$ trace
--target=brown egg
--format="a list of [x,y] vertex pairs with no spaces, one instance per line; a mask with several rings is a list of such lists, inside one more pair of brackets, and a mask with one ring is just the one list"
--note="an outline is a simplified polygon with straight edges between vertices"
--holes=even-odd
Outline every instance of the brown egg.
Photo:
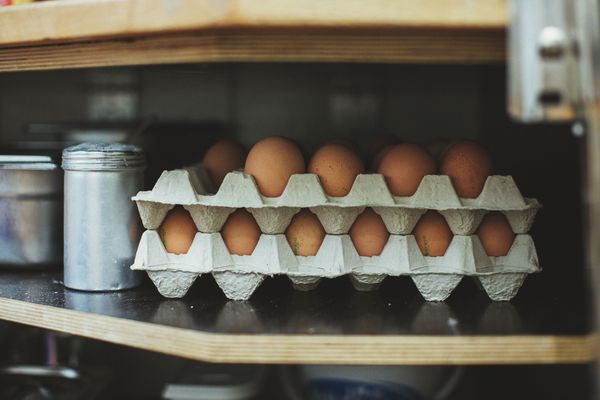
[[410,196],[414,194],[425,175],[435,174],[436,170],[435,162],[430,154],[419,145],[411,144],[398,144],[389,150],[380,162],[378,170],[385,177],[388,187],[393,195],[398,196]]
[[413,234],[421,251],[424,256],[428,256],[435,257],[444,255],[453,237],[453,235],[445,219],[442,215],[435,211],[429,210],[419,220],[414,229]]
[[380,215],[374,212],[371,208],[367,208],[362,214],[360,214],[353,224],[349,232],[350,237],[357,251],[360,256],[375,256],[380,255],[389,238],[389,234],[383,221]]
[[254,218],[249,212],[244,209],[238,209],[228,217],[221,231],[221,235],[230,254],[241,255],[251,255],[257,244],[261,234],[260,229]]
[[379,167],[381,161],[388,151],[396,145],[400,143],[400,139],[393,135],[387,134],[382,135],[378,135],[373,139],[369,157],[370,161],[369,167],[371,171],[377,171]]
[[370,144],[369,149],[369,153],[371,160],[382,148],[395,145],[401,143],[400,139],[396,136],[391,134],[376,134],[371,137],[369,141]]
[[459,197],[468,198],[476,198],[481,192],[488,176],[492,174],[492,165],[491,158],[487,150],[480,145],[472,141],[464,141],[453,143],[445,152],[440,169],[441,174],[448,175]]
[[176,206],[168,212],[168,213],[158,229],[158,232],[168,253],[177,254],[182,254],[187,253],[197,232],[196,226],[189,212],[181,206]]
[[426,149],[432,156],[437,163],[441,163],[447,149],[451,147],[457,141],[452,139],[444,138],[437,138],[427,144]]
[[490,256],[506,256],[508,253],[514,241],[515,235],[506,217],[500,212],[491,212],[486,214],[476,232],[486,252]]
[[341,145],[346,147],[354,152],[359,156],[360,156],[358,145],[349,139],[342,137],[338,137],[340,138],[335,138],[327,142],[322,146],[333,144]]
[[247,173],[253,175],[260,192],[265,196],[270,197],[276,197],[282,194],[286,186],[291,175],[296,174],[305,173],[305,168],[304,159],[300,150],[293,142],[288,139],[280,137],[270,137],[261,140],[252,147],[247,157],[244,169]]
[[246,155],[246,151],[240,144],[233,140],[228,138],[224,139],[221,139],[210,147],[204,156],[202,163],[205,168],[208,172],[216,188],[220,186],[227,173],[239,169],[243,167]]
[[338,197],[344,196],[348,194],[353,185],[357,175],[364,172],[364,166],[360,158],[355,152],[346,146],[339,144],[329,144],[320,148],[313,156],[307,168],[307,172],[317,174],[324,190],[328,195]]
[[312,256],[316,255],[322,243],[325,236],[325,232],[323,227],[315,214],[307,209],[303,209],[293,217],[290,224],[287,228],[285,233],[287,240],[295,255],[304,256]]
[[371,161],[371,169],[372,171],[376,171],[378,170],[382,160],[385,156],[395,145],[391,144],[383,147],[379,149],[379,150],[373,157]]

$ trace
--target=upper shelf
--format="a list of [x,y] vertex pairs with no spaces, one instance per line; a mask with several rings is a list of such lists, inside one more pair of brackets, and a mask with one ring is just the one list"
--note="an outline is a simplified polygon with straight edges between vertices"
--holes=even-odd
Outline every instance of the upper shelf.
[[225,0],[63,0],[0,8],[0,71],[168,63],[218,61],[300,61],[355,62],[500,62],[504,60],[504,32],[507,20],[506,0],[473,1],[469,0],[375,0],[371,1],[333,0],[324,2],[304,0],[276,1]]

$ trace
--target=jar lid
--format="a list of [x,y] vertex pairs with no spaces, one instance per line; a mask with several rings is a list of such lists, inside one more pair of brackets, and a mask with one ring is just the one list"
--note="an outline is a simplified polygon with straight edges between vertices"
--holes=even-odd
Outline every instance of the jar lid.
[[0,155],[0,170],[53,170],[57,168],[51,156],[35,155]]
[[62,157],[62,168],[66,170],[108,170],[131,169],[143,169],[145,166],[145,159],[143,150],[137,146],[118,143],[83,143],[78,145],[69,147],[63,150]]

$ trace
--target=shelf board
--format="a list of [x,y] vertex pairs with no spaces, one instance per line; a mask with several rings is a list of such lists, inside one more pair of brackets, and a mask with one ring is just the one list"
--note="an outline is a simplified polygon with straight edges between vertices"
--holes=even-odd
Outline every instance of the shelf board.
[[257,2],[249,0],[212,1],[208,0],[76,0],[51,2],[0,8],[0,71],[7,71],[192,62],[238,61],[243,62],[271,61],[326,62],[496,63],[505,61],[506,0],[465,1],[451,0],[393,1],[389,0],[359,1],[335,0],[324,2],[302,0]]
[[202,277],[184,299],[163,299],[149,283],[138,289],[112,293],[88,293],[64,289],[57,273],[7,273],[0,276],[0,318],[11,321],[147,350],[211,362],[254,363],[401,364],[531,364],[586,363],[595,360],[596,335],[591,332],[585,305],[576,300],[559,299],[534,302],[491,303],[471,284],[463,282],[449,303],[428,303],[423,301],[408,280],[388,279],[379,291],[366,293],[354,291],[345,278],[324,282],[314,292],[295,292],[284,278],[268,279],[248,302],[227,301],[211,278]]

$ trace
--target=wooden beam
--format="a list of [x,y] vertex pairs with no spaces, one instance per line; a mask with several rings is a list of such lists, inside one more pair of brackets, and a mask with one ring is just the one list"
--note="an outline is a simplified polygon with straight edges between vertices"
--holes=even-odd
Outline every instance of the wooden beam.
[[322,28],[327,27],[366,28],[434,28],[491,30],[504,29],[508,20],[506,0],[329,0],[325,1],[309,0],[218,0],[69,0],[0,8],[0,46],[91,40],[101,38],[122,37],[219,28],[254,27]]
[[259,30],[231,30],[200,33],[196,32],[135,38],[35,46],[0,48],[0,72],[90,67],[205,62],[334,62],[397,63],[499,63],[505,60],[505,40],[503,31],[476,33],[470,31],[444,30],[370,30],[361,32],[333,30]]

